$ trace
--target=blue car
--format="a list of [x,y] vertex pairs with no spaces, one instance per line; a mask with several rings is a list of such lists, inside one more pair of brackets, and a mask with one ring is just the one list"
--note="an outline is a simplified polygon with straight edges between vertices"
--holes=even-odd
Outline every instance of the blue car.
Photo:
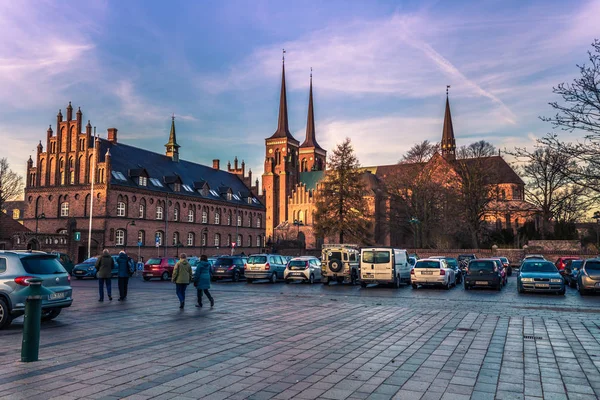
[[[71,275],[77,279],[90,278],[96,279],[98,277],[96,276],[97,272],[95,266],[96,261],[98,257],[92,257],[74,266]],[[113,277],[118,275],[118,268],[116,265],[117,255],[112,255],[113,260],[115,261],[115,265],[111,272]]]
[[517,279],[517,289],[519,293],[529,292],[551,292],[563,295],[565,294],[565,283],[562,276],[556,267],[552,262],[544,260],[525,260],[522,264]]

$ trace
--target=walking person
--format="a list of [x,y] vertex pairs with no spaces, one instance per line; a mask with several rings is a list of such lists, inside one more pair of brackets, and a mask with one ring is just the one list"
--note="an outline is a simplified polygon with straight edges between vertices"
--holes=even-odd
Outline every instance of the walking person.
[[107,249],[103,249],[103,255],[96,260],[95,266],[99,283],[99,302],[104,302],[104,286],[106,283],[106,289],[109,301],[112,301],[112,291],[111,284],[112,270],[115,265],[115,263],[112,257]]
[[185,294],[187,287],[191,283],[192,277],[192,273],[191,266],[187,260],[186,254],[182,253],[180,256],[180,259],[176,264],[173,271],[172,280],[176,285],[176,292],[180,302],[180,309],[184,309],[185,298]]
[[119,254],[117,258],[118,274],[118,279],[119,297],[118,301],[122,301],[126,300],[127,295],[128,291],[128,285],[129,277],[133,274],[132,265],[132,261],[123,250]]
[[215,306],[214,305],[214,300],[209,291],[210,287],[210,264],[207,260],[207,255],[201,255],[200,260],[196,267],[196,270],[194,276],[194,285],[197,290],[197,302],[196,307],[202,308],[202,302],[203,292],[207,297],[210,302],[211,307]]

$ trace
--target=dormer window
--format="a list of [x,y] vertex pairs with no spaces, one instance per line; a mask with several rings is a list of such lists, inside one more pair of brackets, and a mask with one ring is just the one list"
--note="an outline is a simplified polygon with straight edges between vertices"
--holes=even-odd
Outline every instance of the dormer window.
[[176,182],[176,183],[173,184],[173,190],[176,192],[180,192],[181,190],[181,184]]
[[141,176],[139,176],[138,179],[138,185],[141,186],[147,186],[147,177]]
[[232,200],[232,193],[227,193],[227,200],[230,201]]

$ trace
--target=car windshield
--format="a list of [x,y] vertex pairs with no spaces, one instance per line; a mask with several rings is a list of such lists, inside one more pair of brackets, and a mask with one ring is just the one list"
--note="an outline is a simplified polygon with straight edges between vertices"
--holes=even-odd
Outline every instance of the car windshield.
[[289,266],[306,266],[307,261],[305,260],[293,260],[289,262]]
[[29,274],[55,274],[66,273],[66,271],[54,255],[43,255],[37,256],[30,256],[21,258],[21,261],[25,270]]
[[549,273],[558,271],[556,267],[550,262],[533,261],[535,262],[525,262],[521,268],[521,272],[538,272]]
[[586,261],[585,267],[586,271],[600,271],[600,261],[588,261],[587,263]]
[[234,264],[233,259],[231,258],[218,258],[215,263],[216,265],[225,266],[230,266]]
[[383,263],[390,263],[390,251],[364,251],[362,255],[362,261],[366,263],[378,264]]
[[458,261],[456,259],[452,258],[446,258],[446,262],[447,262],[449,266],[455,269],[458,267]]
[[342,253],[338,251],[333,251],[335,252],[328,252],[327,255],[328,259],[333,260],[331,259],[336,259],[341,260],[342,258]]
[[570,262],[570,267],[573,269],[577,269],[581,268],[582,264],[583,264],[583,260],[574,260]]
[[147,262],[148,265],[160,265],[161,263],[161,259],[159,258],[150,258]]
[[265,264],[267,261],[267,257],[265,256],[250,256],[248,260],[247,264]]
[[474,271],[489,271],[493,270],[495,266],[495,262],[490,260],[491,261],[471,261],[469,264],[469,270]]
[[425,268],[440,268],[440,262],[436,261],[428,260],[419,260],[415,265],[414,269]]

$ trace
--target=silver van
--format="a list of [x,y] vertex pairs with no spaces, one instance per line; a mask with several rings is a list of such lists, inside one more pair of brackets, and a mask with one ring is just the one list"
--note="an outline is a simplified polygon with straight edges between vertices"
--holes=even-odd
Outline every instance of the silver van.
[[377,247],[373,248],[362,248],[360,255],[360,279],[361,287],[365,288],[369,284],[373,283],[380,284],[391,284],[398,289],[401,283],[410,283],[410,271],[411,267],[408,261],[408,255],[407,250],[383,247]]
[[254,254],[249,256],[244,268],[246,280],[247,283],[251,283],[255,280],[260,279],[267,279],[272,283],[276,283],[278,279],[284,279],[284,272],[286,268],[287,260],[282,256],[274,254]]

